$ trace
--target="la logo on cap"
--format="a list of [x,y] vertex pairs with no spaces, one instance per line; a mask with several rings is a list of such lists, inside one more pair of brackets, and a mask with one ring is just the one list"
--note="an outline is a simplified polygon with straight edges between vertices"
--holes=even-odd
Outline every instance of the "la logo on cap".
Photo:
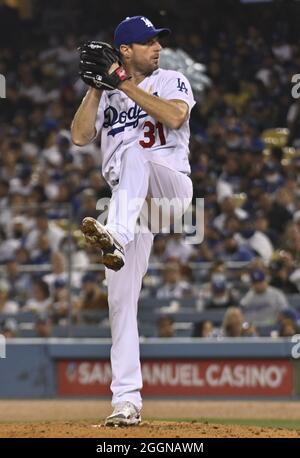
[[145,24],[147,27],[153,27],[153,25],[150,20],[144,17],[141,17],[141,19]]

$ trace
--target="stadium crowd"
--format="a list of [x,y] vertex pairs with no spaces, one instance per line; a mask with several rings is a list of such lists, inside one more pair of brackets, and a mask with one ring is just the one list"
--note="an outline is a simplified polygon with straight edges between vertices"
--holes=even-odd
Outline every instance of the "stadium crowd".
[[[162,299],[194,299],[195,311],[227,308],[221,329],[216,330],[211,320],[195,323],[193,336],[257,336],[261,325],[272,326],[284,337],[300,332],[297,305],[290,303],[289,298],[300,293],[300,103],[291,97],[291,79],[300,67],[300,31],[288,26],[288,18],[277,21],[275,16],[263,9],[263,19],[255,21],[251,14],[240,23],[232,17],[220,24],[211,17],[211,29],[205,21],[185,29],[184,23],[177,29],[175,16],[168,16],[173,34],[168,46],[181,48],[197,61],[205,65],[212,84],[204,94],[196,94],[197,104],[192,113],[190,155],[195,198],[205,198],[205,234],[203,243],[196,245],[187,244],[183,234],[159,234],[155,239],[148,272],[144,282],[142,298],[152,298],[155,305]],[[0,315],[10,317],[1,324],[4,335],[18,335],[17,324],[10,320],[12,315],[32,310],[40,316],[37,326],[48,321],[64,324],[71,314],[75,321],[83,310],[107,310],[107,301],[103,269],[90,269],[99,262],[98,254],[84,245],[78,228],[83,217],[100,215],[95,206],[100,198],[109,198],[110,190],[100,174],[101,160],[99,140],[83,148],[71,144],[70,123],[87,86],[77,77],[78,57],[77,46],[87,38],[111,41],[112,27],[98,30],[93,22],[94,34],[87,34],[87,24],[75,30],[74,24],[67,27],[38,29],[34,21],[22,21],[8,9],[1,7],[1,21],[18,30],[17,38],[12,32],[10,40],[0,31],[0,73],[6,76],[6,99],[0,99],[0,259],[1,269],[0,292]],[[158,324],[157,335],[174,336],[172,309],[166,309]],[[38,332],[51,334],[51,326]],[[116,24],[121,13],[115,12]]]

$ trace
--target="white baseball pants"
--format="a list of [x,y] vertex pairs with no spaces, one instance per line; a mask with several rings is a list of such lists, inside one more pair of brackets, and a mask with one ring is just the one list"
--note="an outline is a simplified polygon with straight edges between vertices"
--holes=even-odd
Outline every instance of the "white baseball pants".
[[[181,217],[191,202],[192,196],[192,182],[188,176],[169,167],[165,159],[159,156],[157,152],[146,152],[132,148],[125,151],[123,156],[118,185],[113,190],[106,228],[115,234],[117,239],[124,245],[125,253],[125,265],[120,271],[115,272],[106,268],[106,275],[108,290],[109,313],[112,337],[111,359],[112,371],[112,378],[111,389],[113,394],[112,401],[113,406],[122,401],[130,401],[141,410],[142,402],[140,391],[142,387],[142,378],[140,362],[137,316],[138,301],[143,277],[147,271],[149,258],[153,240],[153,233],[146,228],[149,224],[146,219],[147,209],[145,202],[145,198],[159,198],[176,199],[172,222]],[[134,233],[138,218],[140,218],[141,232]],[[128,206],[124,209],[124,194],[126,194]],[[157,221],[154,226],[167,225]],[[135,205],[129,205],[133,200]]]

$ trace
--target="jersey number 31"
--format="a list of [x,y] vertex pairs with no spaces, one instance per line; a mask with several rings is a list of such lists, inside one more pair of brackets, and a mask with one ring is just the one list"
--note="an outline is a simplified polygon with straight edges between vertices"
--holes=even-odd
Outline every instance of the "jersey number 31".
[[165,145],[166,141],[164,133],[163,126],[160,122],[158,122],[154,125],[151,121],[146,121],[144,124],[144,139],[146,140],[141,140],[139,141],[140,145],[144,148],[150,148],[155,144],[156,136],[156,129],[158,132],[160,143],[160,145]]

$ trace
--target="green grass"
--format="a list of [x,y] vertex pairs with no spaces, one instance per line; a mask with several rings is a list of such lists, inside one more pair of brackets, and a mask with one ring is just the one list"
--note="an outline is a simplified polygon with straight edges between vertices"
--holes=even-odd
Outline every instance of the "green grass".
[[300,430],[300,420],[290,420],[268,419],[221,419],[218,418],[214,419],[209,419],[208,421],[209,423],[228,424],[226,425],[233,424],[265,427],[279,428],[296,429]]
[[166,421],[199,423],[210,424],[238,425],[265,427],[295,429],[300,430],[300,419],[298,420],[262,419],[238,419],[208,418],[210,419],[204,418],[195,419],[187,418],[173,419],[175,418],[165,419],[154,418],[148,419],[144,418],[144,420],[152,421]]

